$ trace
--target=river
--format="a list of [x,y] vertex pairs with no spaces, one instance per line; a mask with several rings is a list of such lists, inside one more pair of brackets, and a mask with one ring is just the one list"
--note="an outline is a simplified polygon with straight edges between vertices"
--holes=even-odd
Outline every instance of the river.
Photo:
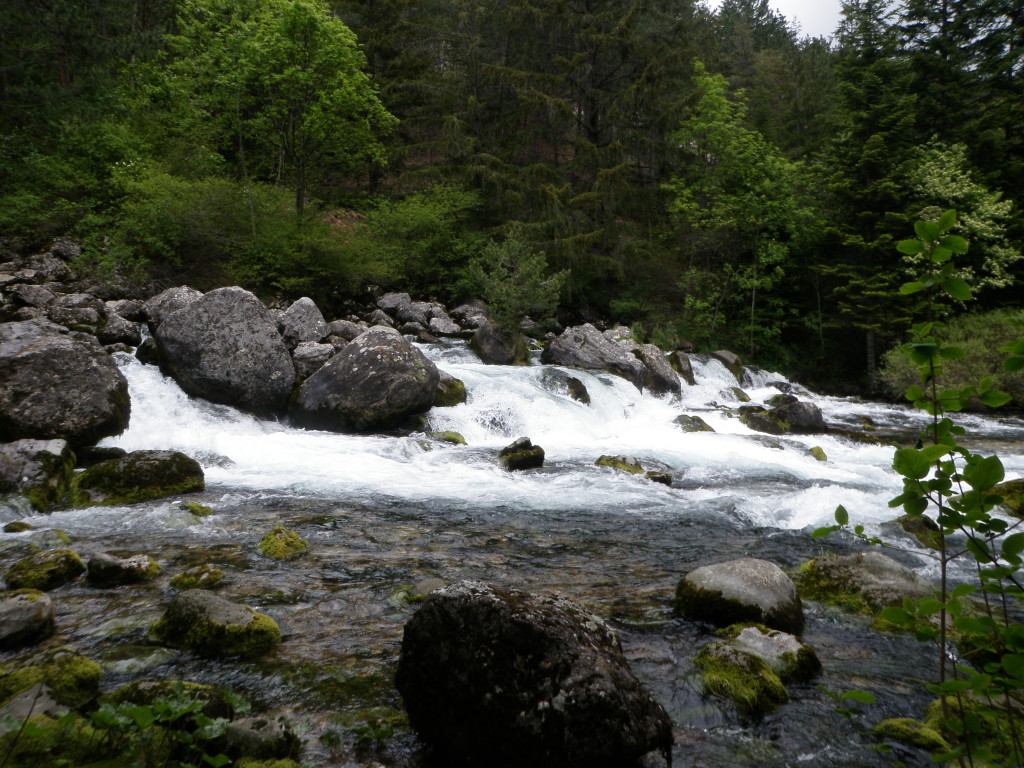
[[[425,766],[423,751],[401,720],[399,699],[391,684],[404,623],[415,610],[404,590],[424,578],[475,579],[532,590],[565,593],[609,620],[619,632],[633,668],[668,711],[676,727],[675,765],[712,767],[930,765],[921,752],[877,752],[862,731],[885,717],[922,715],[934,652],[911,638],[874,633],[866,620],[808,603],[805,636],[825,665],[819,680],[790,688],[791,701],[759,723],[744,720],[727,704],[701,695],[692,657],[711,637],[706,628],[671,616],[675,584],[694,567],[739,557],[761,557],[790,569],[821,553],[856,548],[849,538],[810,539],[809,530],[830,523],[837,503],[847,507],[851,520],[908,548],[896,556],[926,575],[935,575],[933,563],[891,521],[899,513],[886,506],[902,485],[891,468],[892,446],[865,444],[837,434],[775,437],[754,433],[734,417],[737,381],[718,361],[695,360],[696,385],[683,387],[682,400],[649,396],[616,376],[550,366],[484,366],[462,345],[420,347],[438,366],[466,382],[469,402],[429,413],[430,430],[460,432],[468,444],[454,445],[417,433],[407,436],[354,436],[298,429],[190,398],[156,368],[119,354],[132,396],[132,421],[125,434],[102,443],[127,449],[178,449],[204,465],[208,489],[193,497],[215,509],[212,517],[195,517],[174,500],[31,516],[36,532],[0,535],[4,561],[61,528],[79,551],[149,552],[165,570],[153,585],[105,590],[71,584],[56,592],[59,640],[102,662],[108,690],[138,677],[182,678],[233,686],[266,711],[300,725],[306,761],[315,766]],[[147,644],[146,631],[173,594],[168,577],[202,561],[215,564],[228,574],[220,593],[274,616],[286,639],[269,657],[251,662],[205,660]],[[885,440],[908,439],[925,424],[923,414],[883,404],[814,395],[772,373],[749,371],[743,389],[756,403],[789,389],[820,406],[830,426],[869,431]],[[963,416],[961,420],[977,446],[998,448],[1010,478],[1024,476],[1024,424],[1019,419]],[[255,546],[276,522],[295,530],[310,543],[311,554],[289,564],[267,560]],[[496,466],[495,451],[523,435],[546,450],[544,469],[512,474]],[[593,464],[601,454],[636,456],[646,469],[670,473],[671,487]],[[850,719],[839,715],[820,686],[836,691],[859,686],[878,699]],[[684,432],[673,420],[681,414],[701,416],[715,432]],[[579,378],[590,394],[589,406],[569,397],[565,376]],[[0,510],[4,521],[24,513],[10,507]],[[819,462],[809,450],[817,445],[828,458]]]

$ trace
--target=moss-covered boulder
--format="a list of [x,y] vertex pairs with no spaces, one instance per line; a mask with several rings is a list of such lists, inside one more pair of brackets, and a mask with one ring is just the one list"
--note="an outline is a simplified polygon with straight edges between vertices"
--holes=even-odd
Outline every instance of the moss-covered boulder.
[[668,486],[672,486],[672,478],[671,473],[659,471],[649,471],[645,473],[645,477],[653,482]]
[[232,698],[224,689],[209,685],[189,681],[142,679],[122,686],[103,698],[118,706],[127,703],[147,706],[153,704],[158,698],[172,698],[184,694],[193,700],[202,704],[201,712],[208,717],[230,719],[234,716],[235,711],[231,702]]
[[4,703],[17,694],[39,683],[45,684],[56,701],[71,708],[78,708],[96,698],[99,692],[102,673],[100,666],[88,658],[68,648],[58,647],[28,658],[0,666],[0,703]]
[[206,517],[214,514],[214,510],[210,507],[199,502],[191,500],[187,500],[183,503],[183,507],[192,514],[198,517]]
[[816,461],[824,462],[828,461],[827,455],[823,448],[819,446],[814,446],[809,449],[810,454]]
[[685,432],[714,432],[715,430],[700,417],[686,414],[681,414],[672,421]]
[[175,597],[168,606],[162,618],[152,627],[151,635],[156,641],[209,657],[236,656],[250,658],[266,653],[281,641],[280,629],[273,619],[248,607],[234,603],[205,590],[188,590]]
[[0,650],[10,650],[38,643],[52,635],[55,627],[53,601],[43,592],[31,589],[0,592]]
[[742,385],[744,372],[742,359],[733,352],[726,350],[718,350],[710,353],[710,357],[723,364],[728,371],[734,376],[737,382]]
[[507,470],[514,471],[543,467],[545,455],[543,448],[532,444],[531,440],[527,437],[522,437],[511,444],[501,449],[498,454],[498,463]]
[[14,563],[5,574],[4,579],[10,589],[29,589],[49,591],[72,581],[85,572],[86,567],[79,555],[72,550],[64,548],[33,554]]
[[907,533],[911,534],[922,546],[936,550],[940,550],[942,537],[941,529],[935,521],[925,515],[912,515],[906,514],[896,519],[896,523]]
[[760,658],[727,644],[712,643],[701,650],[694,659],[694,665],[701,671],[703,688],[706,693],[728,699],[733,702],[741,713],[754,718],[762,717],[790,698],[778,675]]
[[464,382],[439,369],[439,381],[434,394],[433,407],[449,407],[465,403],[467,399],[467,394]]
[[645,470],[636,458],[624,456],[618,456],[602,455],[595,461],[595,465],[608,467],[631,474],[643,474]]
[[224,574],[222,570],[208,564],[200,564],[170,578],[170,586],[178,590],[201,589],[212,589],[219,585],[224,579]]
[[20,533],[35,530],[34,526],[24,521],[11,521],[3,526],[3,531],[6,533]]
[[308,543],[291,530],[281,525],[276,525],[264,535],[258,546],[260,552],[265,556],[273,559],[287,561],[297,559],[308,552]]
[[59,439],[49,440],[22,439],[9,443],[0,444],[0,495],[13,494],[24,496],[37,511],[48,511],[61,502],[70,484],[75,464],[75,456],[67,441]]
[[881,739],[919,748],[935,754],[947,753],[951,748],[949,744],[936,729],[918,721],[908,718],[890,718],[880,722],[872,728],[872,733]]
[[679,582],[676,593],[676,610],[679,616],[693,620],[705,621],[721,627],[739,623],[758,623],[792,634],[798,634],[803,630],[804,621],[801,600],[791,579],[777,566],[765,560],[745,558],[701,567],[689,573]]
[[821,671],[821,663],[813,649],[791,634],[771,629],[762,625],[735,625],[722,630],[719,634],[727,638],[729,643],[743,652],[753,655],[764,661],[783,683],[808,682]]
[[461,433],[453,431],[443,431],[439,432],[429,432],[428,435],[437,440],[455,445],[466,445],[466,441],[464,437]]
[[132,504],[187,493],[205,490],[204,472],[198,462],[180,452],[146,450],[132,452],[121,458],[102,462],[87,469],[73,478],[70,496],[72,504],[76,506],[111,505]]
[[1009,513],[1019,517],[1024,517],[1024,478],[1023,478],[1003,482],[993,487],[990,493],[998,495],[1002,497],[1001,507]]
[[156,578],[161,572],[161,568],[157,562],[147,555],[139,554],[124,558],[107,553],[95,553],[89,559],[87,569],[87,580],[94,586],[108,587],[149,582]]
[[800,566],[797,581],[800,593],[805,598],[839,606],[856,612],[874,615],[884,607],[902,605],[904,598],[917,599],[933,595],[935,586],[893,558],[876,551],[867,551],[849,555],[819,557]]

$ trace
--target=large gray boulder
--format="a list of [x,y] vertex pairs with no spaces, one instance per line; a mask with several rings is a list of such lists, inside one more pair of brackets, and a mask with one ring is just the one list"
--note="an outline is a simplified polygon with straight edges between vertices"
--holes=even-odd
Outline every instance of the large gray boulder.
[[760,559],[744,558],[737,560],[700,567],[687,574],[678,584],[676,595],[676,609],[678,614],[688,619],[708,622],[722,627],[738,623],[755,622],[792,634],[800,634],[804,624],[802,604],[793,581],[776,564]]
[[454,763],[505,767],[530,765],[536,768],[618,768],[636,764],[645,754],[657,750],[667,753],[672,743],[672,723],[661,706],[633,675],[622,653],[618,638],[606,623],[569,600],[555,596],[540,597],[467,580],[433,592],[405,627],[396,681],[411,722],[420,735]]
[[412,415],[424,413],[431,407],[440,376],[436,366],[396,331],[387,327],[377,326],[356,338],[304,382],[292,404],[291,413],[297,422],[311,427],[346,432],[362,432],[396,426]]
[[484,364],[501,365],[511,365],[519,359],[525,360],[527,355],[525,348],[517,349],[514,339],[500,329],[496,325],[486,318],[482,318],[471,338],[470,346]]
[[71,336],[62,328],[44,319],[0,324],[0,442],[8,442],[24,438],[67,440],[72,446],[93,444],[103,437],[120,434],[129,424],[130,406],[127,383],[112,358],[92,336]]
[[682,388],[681,379],[659,348],[652,344],[640,344],[631,353],[644,365],[644,388],[653,394],[668,394],[680,397]]
[[54,606],[52,600],[42,591],[31,589],[0,592],[0,650],[8,650],[37,643],[51,636],[54,631]]
[[17,494],[25,497],[37,511],[46,511],[57,505],[67,491],[75,466],[75,456],[66,440],[36,440],[24,439],[0,445],[0,494]]
[[47,306],[48,317],[58,324],[70,327],[79,326],[93,328],[100,326],[106,319],[106,308],[104,302],[92,295],[87,293],[64,294]]
[[322,314],[313,300],[307,297],[303,297],[291,304],[277,319],[278,328],[286,345],[290,350],[294,350],[299,344],[306,342],[318,342],[327,335],[327,324]]
[[279,412],[285,408],[297,377],[290,355],[270,313],[255,295],[239,287],[228,287],[212,291],[166,316],[156,329],[155,333],[161,352],[161,364],[186,392],[205,399],[234,406],[262,414]]
[[174,312],[196,301],[202,297],[202,293],[188,286],[177,286],[168,289],[146,301],[141,308],[141,314],[148,323],[151,330],[155,330],[165,318]]
[[644,385],[645,367],[627,348],[608,339],[589,322],[581,326],[567,328],[563,333],[551,342],[542,354],[542,362],[598,370],[605,370],[622,376],[642,390]]

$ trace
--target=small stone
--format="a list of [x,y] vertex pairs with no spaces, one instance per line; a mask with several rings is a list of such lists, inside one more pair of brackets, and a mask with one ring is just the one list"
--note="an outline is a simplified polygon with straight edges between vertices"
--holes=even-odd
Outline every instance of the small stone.
[[543,467],[545,453],[541,447],[533,445],[528,437],[522,437],[511,444],[501,449],[498,454],[498,461],[501,466],[510,471],[515,471]]
[[594,463],[599,466],[605,466],[632,474],[641,474],[645,471],[638,460],[632,457],[622,456],[615,456],[601,455]]
[[171,587],[181,590],[198,589],[211,589],[219,585],[224,579],[223,571],[208,564],[200,564],[174,576],[169,582]]
[[827,455],[823,449],[819,446],[813,446],[809,452],[817,461],[821,462],[825,462],[828,460]]

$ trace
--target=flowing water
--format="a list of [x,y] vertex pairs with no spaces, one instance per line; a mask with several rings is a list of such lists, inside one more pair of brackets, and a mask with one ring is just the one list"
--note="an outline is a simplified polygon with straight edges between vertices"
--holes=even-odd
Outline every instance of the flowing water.
[[[485,367],[463,345],[423,347],[438,366],[466,382],[469,402],[429,413],[430,431],[459,431],[468,445],[455,445],[418,433],[406,436],[353,436],[298,429],[190,398],[155,368],[122,355],[133,403],[130,429],[103,443],[128,449],[179,449],[203,463],[208,489],[193,497],[215,509],[214,516],[196,518],[174,500],[31,516],[35,532],[0,535],[0,566],[63,529],[79,551],[149,552],[165,569],[154,585],[106,590],[75,584],[56,591],[59,641],[103,662],[106,689],[140,677],[180,678],[233,686],[268,711],[301,724],[306,760],[316,766],[394,765],[400,768],[430,763],[399,717],[394,738],[384,739],[401,704],[391,684],[404,623],[415,610],[404,590],[424,578],[471,579],[572,597],[611,621],[637,674],[667,709],[676,727],[675,766],[750,766],[931,764],[917,752],[875,752],[860,731],[887,716],[920,716],[927,701],[919,692],[933,665],[932,651],[907,637],[878,635],[863,620],[809,603],[805,639],[819,654],[825,669],[815,684],[790,687],[791,702],[757,724],[744,720],[728,705],[701,695],[691,657],[711,638],[708,628],[672,617],[673,593],[679,578],[700,565],[746,556],[766,558],[789,570],[823,552],[849,550],[852,543],[839,537],[812,541],[809,530],[830,523],[836,504],[844,504],[854,522],[915,547],[893,524],[888,502],[902,486],[891,468],[892,447],[855,441],[840,434],[774,437],[753,433],[729,412],[739,405],[735,379],[716,361],[695,361],[696,386],[684,387],[682,400],[642,394],[620,377],[552,366]],[[168,577],[203,561],[222,567],[228,577],[220,593],[274,616],[286,636],[282,646],[256,662],[204,660],[148,644],[145,633],[172,595]],[[910,439],[925,423],[922,416],[898,407],[808,394],[779,375],[749,370],[743,388],[756,403],[791,387],[820,406],[830,426],[875,433],[884,439]],[[1010,477],[1024,476],[1024,422],[969,416],[961,419],[971,434],[998,448]],[[311,554],[290,564],[267,560],[256,551],[261,536],[277,522],[295,530],[310,543]],[[496,467],[495,451],[523,435],[546,450],[544,469],[512,474]],[[878,701],[847,722],[816,684],[837,691],[858,687],[873,692]],[[671,487],[593,464],[601,454],[634,456],[648,469],[671,473]],[[681,414],[699,415],[716,431],[686,433],[672,421]],[[589,406],[571,399],[566,384],[570,374],[587,386]],[[935,571],[925,556],[907,552],[899,557],[926,575]],[[17,508],[0,506],[0,521],[23,516]],[[822,447],[829,460],[817,461],[809,451]]]

